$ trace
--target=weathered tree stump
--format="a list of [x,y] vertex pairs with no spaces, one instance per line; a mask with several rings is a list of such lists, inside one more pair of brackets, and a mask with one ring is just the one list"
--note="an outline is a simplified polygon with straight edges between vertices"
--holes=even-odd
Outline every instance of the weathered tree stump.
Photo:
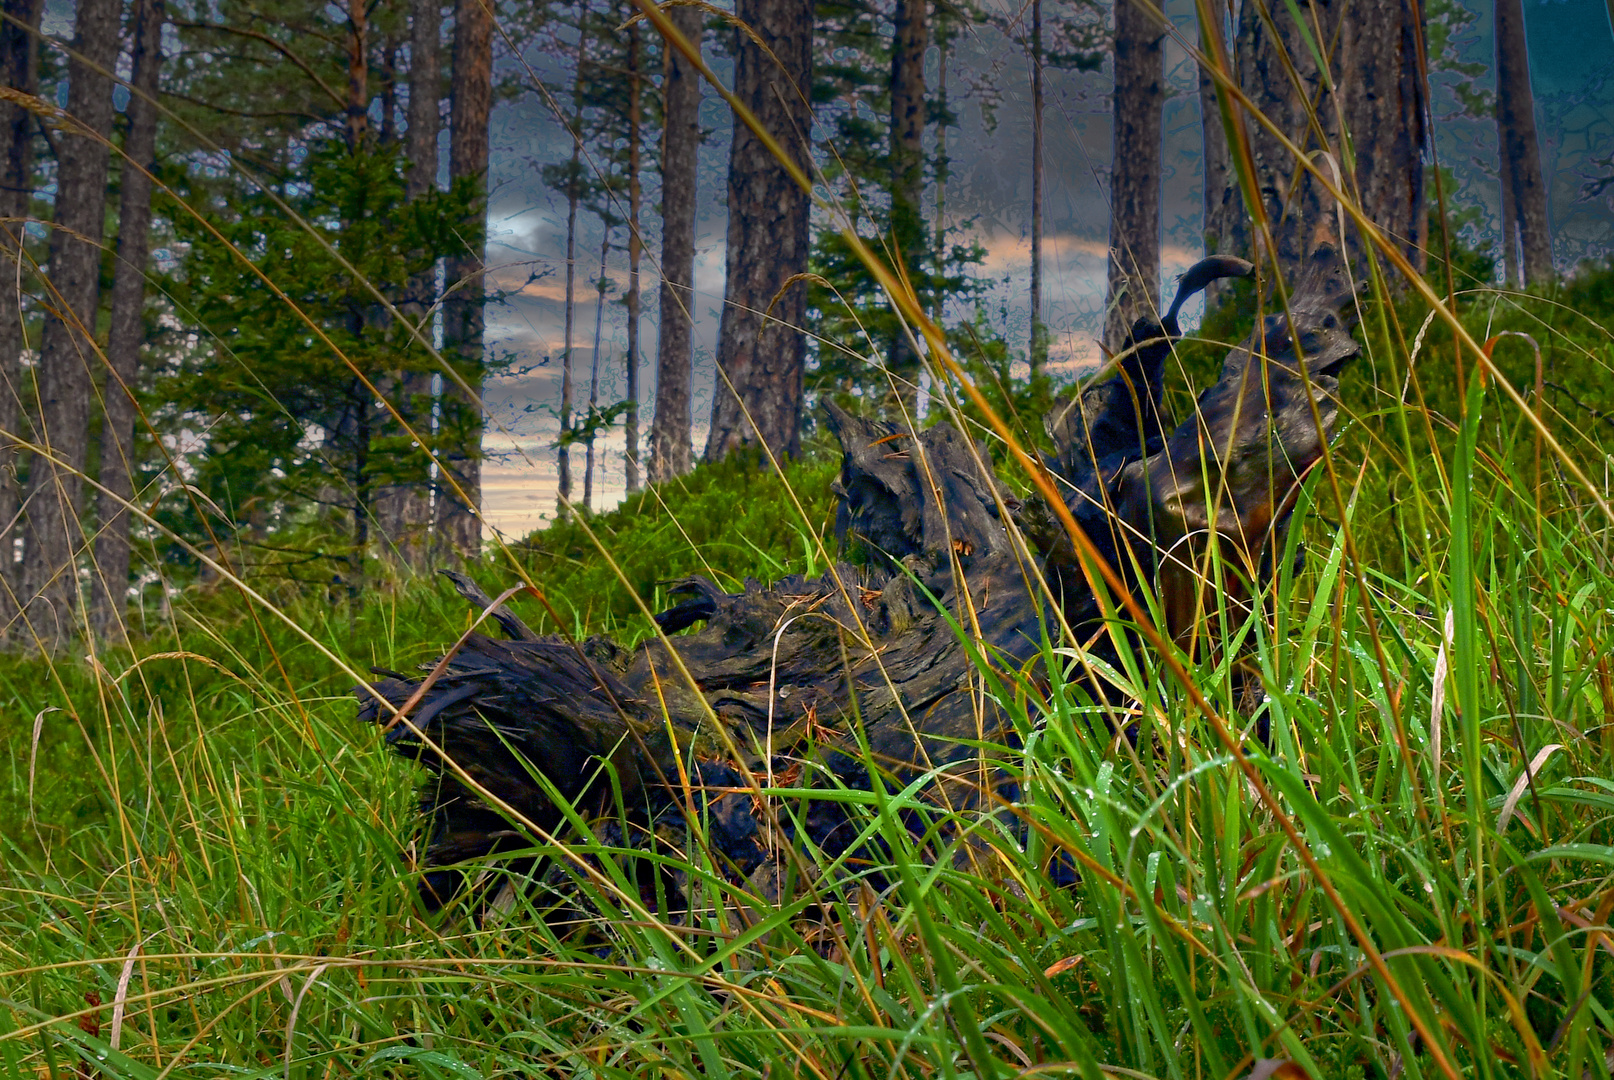
[[[383,726],[391,749],[426,766],[423,895],[438,903],[465,885],[457,864],[532,845],[531,832],[562,826],[556,796],[587,813],[622,805],[648,837],[660,823],[700,813],[732,875],[760,880],[778,870],[779,849],[807,838],[828,857],[843,854],[856,835],[840,802],[813,799],[782,823],[750,795],[758,779],[786,777],[794,787],[902,782],[929,773],[928,796],[941,805],[973,807],[1004,778],[992,761],[1019,744],[1012,723],[983,681],[983,664],[1043,680],[1044,643],[1070,632],[1096,656],[1113,662],[1119,653],[1074,542],[1042,499],[1019,500],[996,478],[986,449],[943,422],[916,435],[829,407],[829,421],[844,449],[837,531],[844,553],[861,557],[812,580],[793,577],[728,595],[701,577],[681,582],[684,601],[656,617],[663,635],[629,651],[604,638],[539,637],[507,612],[497,616],[512,641],[473,635],[426,678],[388,678],[361,690],[361,717]],[[1182,299],[1217,278],[1250,272],[1239,260],[1208,259],[1185,275],[1176,303],[1162,320],[1140,319],[1114,376],[1062,402],[1047,421],[1068,511],[1127,588],[1156,587],[1173,636],[1188,632],[1205,598],[1196,560],[1211,542],[1244,571],[1244,603],[1270,572],[1302,479],[1321,456],[1336,421],[1337,373],[1359,350],[1344,326],[1351,295],[1336,249],[1324,244],[1296,281],[1287,316],[1275,314],[1228,356],[1219,381],[1199,397],[1194,414],[1170,431],[1161,417],[1161,385]],[[469,580],[456,580],[465,596],[484,607],[490,602]],[[1115,691],[1092,685],[1096,700],[1112,700]]]

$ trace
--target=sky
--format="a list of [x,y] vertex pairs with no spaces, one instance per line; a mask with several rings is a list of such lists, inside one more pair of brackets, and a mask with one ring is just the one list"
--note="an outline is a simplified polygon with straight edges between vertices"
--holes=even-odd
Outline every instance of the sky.
[[[511,359],[511,373],[491,380],[484,393],[490,416],[483,476],[484,511],[491,527],[514,539],[541,527],[555,512],[555,453],[563,331],[566,204],[563,196],[544,187],[539,170],[570,155],[571,143],[541,95],[525,92],[498,104],[493,123],[489,267],[504,300],[488,309],[489,345]],[[961,126],[947,135],[954,170],[943,196],[947,220],[970,228],[987,253],[976,273],[988,287],[982,312],[1022,351],[1029,327],[1030,90],[1027,66],[1019,49],[984,26],[966,36],[949,62],[949,82]],[[1557,262],[1565,269],[1614,249],[1614,186],[1597,199],[1586,197],[1585,184],[1614,169],[1614,32],[1604,0],[1523,0]],[[1096,361],[1103,311],[1110,134],[1109,74],[1046,71],[1044,317],[1052,331],[1051,366],[1057,377],[1071,377]],[[1174,40],[1167,39],[1162,204],[1162,280],[1167,282],[1201,256],[1201,132],[1194,66]],[[700,119],[710,134],[700,152],[695,317],[695,448],[703,446],[714,375],[713,360],[724,279],[725,175],[730,126],[726,108],[708,91]],[[1488,244],[1495,235],[1497,143],[1494,125],[1459,115],[1450,75],[1435,74],[1433,155],[1453,173],[1453,203],[1480,211],[1470,238]],[[596,315],[600,315],[600,401],[607,404],[625,397],[626,314],[617,299],[627,284],[626,254],[614,249],[606,266],[616,292],[597,312],[592,288],[580,288],[573,353],[580,401],[586,398]],[[648,432],[654,392],[659,238],[653,213],[647,213],[647,247],[641,270],[641,430]],[[595,507],[613,506],[624,494],[621,428],[597,449]],[[1455,43],[1463,59],[1491,64],[1489,0],[1458,0],[1476,17]],[[600,224],[583,214],[578,240],[579,282],[598,275]],[[1001,100],[989,125],[960,72],[996,87]],[[512,74],[545,73],[553,63],[537,51],[499,61]],[[1189,40],[1194,39],[1192,2],[1168,0],[1164,9]],[[582,453],[574,449],[574,498],[582,491]],[[940,67],[933,49],[926,80],[934,88]],[[659,196],[647,174],[646,207]],[[1200,312],[1189,308],[1184,324],[1192,327]]]

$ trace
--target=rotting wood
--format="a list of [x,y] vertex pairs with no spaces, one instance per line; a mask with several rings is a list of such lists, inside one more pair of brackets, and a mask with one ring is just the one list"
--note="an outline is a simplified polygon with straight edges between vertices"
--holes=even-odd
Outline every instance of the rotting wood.
[[[925,797],[953,808],[980,806],[988,789],[1014,795],[992,763],[1019,745],[1018,732],[984,683],[983,670],[1014,671],[1046,684],[1044,643],[1070,630],[1096,658],[1114,664],[1119,654],[1069,538],[1040,499],[1018,500],[995,476],[986,450],[943,422],[915,435],[829,407],[829,422],[844,448],[837,533],[846,561],[816,579],[795,576],[730,595],[702,577],[678,583],[679,604],[655,617],[662,634],[631,651],[606,638],[536,637],[508,613],[495,615],[515,641],[472,635],[403,716],[422,679],[392,677],[360,690],[362,718],[383,725],[390,748],[426,767],[423,895],[435,905],[466,886],[457,864],[531,846],[534,839],[465,783],[467,778],[545,833],[558,829],[564,817],[533,772],[584,814],[614,808],[613,782],[630,813],[601,820],[605,842],[641,847],[698,813],[723,866],[768,896],[806,837],[826,858],[844,855],[858,832],[839,801],[806,799],[789,814],[773,814],[752,798],[751,776],[804,786],[869,788],[871,759],[882,783],[905,783],[934,770]],[[1140,318],[1112,376],[1061,401],[1047,421],[1067,507],[1103,557],[1134,590],[1141,572],[1159,590],[1171,633],[1181,637],[1204,606],[1197,558],[1211,541],[1245,570],[1242,603],[1269,574],[1304,476],[1321,457],[1337,419],[1337,374],[1359,351],[1345,326],[1353,297],[1337,249],[1324,243],[1295,281],[1287,315],[1275,314],[1228,356],[1218,382],[1199,397],[1194,414],[1171,431],[1161,417],[1161,387],[1182,298],[1216,279],[1250,272],[1237,259],[1209,259],[1189,271],[1164,319]],[[456,577],[461,593],[484,607],[487,595]],[[1088,684],[1096,700],[1114,702],[1114,690]],[[680,886],[662,881],[660,897],[676,896]]]

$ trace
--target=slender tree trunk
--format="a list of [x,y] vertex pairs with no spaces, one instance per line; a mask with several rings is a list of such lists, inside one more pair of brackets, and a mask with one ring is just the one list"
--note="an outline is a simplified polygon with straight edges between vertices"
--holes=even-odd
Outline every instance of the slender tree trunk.
[[[1241,192],[1231,164],[1227,136],[1218,99],[1215,79],[1206,70],[1200,70],[1198,88],[1203,140],[1202,166],[1203,234],[1206,255],[1245,255],[1249,247],[1248,219]],[[1226,43],[1231,39],[1230,24],[1216,28],[1216,34],[1209,33],[1210,28],[1201,28],[1201,47],[1208,57],[1220,47],[1227,72],[1237,78],[1232,56],[1226,50]],[[1205,311],[1212,311],[1225,293],[1226,283],[1218,280],[1204,290]],[[1220,17],[1227,13],[1227,7],[1216,0],[1211,0],[1210,8]]]
[[[940,279],[945,276],[948,263],[946,217],[947,182],[950,177],[951,160],[948,147],[948,124],[945,118],[949,115],[948,53],[952,50],[944,45],[938,51],[937,82],[935,99],[938,120],[935,133],[933,222],[929,235],[932,272]],[[930,315],[940,323],[947,298],[939,288],[930,295]],[[928,408],[929,374],[922,370],[920,378],[924,406]],[[919,418],[923,418],[925,407],[919,410]]]
[[[347,582],[348,600],[354,603],[364,594],[365,556],[369,549],[370,525],[373,515],[374,477],[369,463],[374,433],[374,411],[368,391],[361,385],[356,385],[353,462],[350,486],[353,496],[353,550]],[[349,608],[350,618],[357,612],[355,603]]]
[[[350,407],[341,428],[327,433],[329,443],[334,444],[333,460],[352,461],[353,467],[343,489],[330,488],[329,500],[333,506],[341,506],[353,515],[352,532],[355,546],[348,558],[347,592],[350,600],[362,594],[369,533],[368,513],[373,509],[368,496],[369,477],[360,477],[359,470],[367,470],[370,449],[369,398],[367,389],[356,376],[351,382]],[[350,155],[355,159],[368,151],[371,141],[369,118],[369,54],[370,34],[368,0],[348,0],[346,136]],[[383,313],[373,308],[350,310],[346,317],[347,329],[356,341],[362,340],[373,318]]]
[[[808,269],[810,199],[749,128],[736,122],[729,162],[725,300],[720,325],[713,417],[704,455],[707,461],[719,461],[736,447],[762,441],[776,454],[798,454],[804,373],[806,287],[801,281],[784,290],[784,282]],[[736,14],[771,45],[772,57],[745,35],[736,35],[734,90],[762,125],[803,168],[809,163],[808,142],[812,117],[806,96],[810,91],[813,6],[810,0],[738,0]]]
[[133,448],[138,412],[136,393],[140,350],[144,342],[144,308],[152,203],[152,182],[148,174],[154,163],[158,115],[156,103],[162,65],[161,38],[165,16],[163,0],[135,0],[132,9],[132,90],[127,109],[128,129],[123,148],[117,259],[114,269],[107,350],[108,377],[105,388],[100,463],[99,530],[95,543],[95,572],[92,576],[92,625],[98,636],[123,638],[131,557],[131,521],[125,506],[134,497],[136,472]]
[[[0,641],[5,641],[18,609],[15,595],[18,585],[14,555],[15,522],[20,502],[17,478],[22,459],[14,440],[27,426],[21,357],[25,346],[22,298],[28,274],[24,271],[25,220],[30,216],[33,188],[33,147],[35,124],[32,114],[18,106],[0,103],[0,138],[5,142],[0,154],[0,268]],[[8,18],[0,24],[0,75],[5,85],[31,95],[38,92],[38,31],[44,0],[5,0],[3,10]]]
[[[610,246],[610,224],[602,220],[603,233],[599,271],[596,281],[596,322],[592,347],[588,407],[588,416],[591,423],[597,409],[600,366],[600,355],[603,326],[603,310],[605,305],[607,260]],[[590,511],[594,510],[593,495],[593,484],[595,457],[595,437],[591,430],[586,442],[586,452],[583,506]]]
[[1032,90],[1032,178],[1030,296],[1030,336],[1029,357],[1032,379],[1039,377],[1046,362],[1048,349],[1047,333],[1043,323],[1042,265],[1044,157],[1044,105],[1042,19],[1042,0],[1032,0],[1031,12],[1030,59]]
[[641,36],[638,24],[628,27],[629,54],[628,148],[629,152],[629,235],[628,239],[629,281],[625,299],[627,312],[626,374],[627,408],[625,419],[625,489],[630,493],[640,488],[639,451],[639,326],[641,299],[639,270],[642,248],[640,213],[642,193],[640,178],[641,158]]
[[441,459],[458,484],[439,484],[437,543],[445,550],[467,559],[481,552],[481,500],[482,372],[483,368],[485,223],[492,82],[492,0],[456,0],[452,85],[450,171],[454,179],[472,179],[483,194],[466,238],[467,252],[447,261],[447,277],[451,293],[444,306],[444,351],[455,363],[470,392],[450,382],[444,388],[444,399],[455,406],[453,443]]
[[397,114],[397,65],[399,45],[390,35],[381,48],[381,84],[379,93],[381,120],[379,139],[381,145],[388,146],[394,143],[398,137]]
[[[916,272],[925,264],[920,257],[926,240],[922,209],[924,174],[923,134],[927,118],[924,61],[929,42],[928,0],[896,0],[890,88],[891,110],[889,155],[891,170],[891,244],[895,258]],[[899,330],[892,340],[888,357],[889,374],[896,380],[899,395],[910,403],[914,401],[920,364],[906,333]],[[911,275],[918,286],[917,273]]]
[[[405,150],[409,164],[405,181],[407,198],[415,200],[436,189],[439,161],[441,74],[440,68],[441,0],[414,0],[411,6],[409,88]],[[404,564],[420,569],[428,553],[432,510],[429,465],[422,446],[412,479],[377,493],[374,500],[377,525]],[[396,407],[421,443],[430,438],[432,420],[432,373],[422,362],[392,374]],[[432,336],[430,324],[424,322],[436,304],[437,276],[435,266],[410,280],[401,310],[429,342]],[[402,346],[419,356],[420,348],[411,338],[399,339]]]
[[24,579],[26,633],[47,649],[67,643],[79,624],[81,599],[76,560],[85,542],[81,476],[86,463],[89,414],[94,372],[102,366],[94,337],[99,291],[100,244],[104,229],[113,107],[110,80],[102,73],[112,70],[118,53],[121,6],[118,0],[79,0],[75,20],[74,57],[69,60],[68,110],[87,131],[60,130],[55,216],[47,294],[56,313],[46,318],[37,370],[42,433],[52,457],[35,459],[29,480]]
[[[1547,211],[1547,202],[1533,102],[1522,0],[1495,0],[1495,32],[1497,59],[1497,117],[1502,169],[1507,176],[1506,188],[1511,200],[1512,217],[1516,225],[1524,282],[1534,285],[1551,279],[1553,272],[1552,250]],[[1504,245],[1513,244],[1513,233],[1504,233]]]
[[[560,415],[560,431],[564,437],[573,422],[573,343],[574,339],[577,218],[581,193],[582,143],[584,74],[586,54],[588,5],[580,5],[578,26],[579,34],[572,98],[574,110],[571,126],[573,139],[567,186],[568,209],[567,224],[564,317],[564,346],[562,366],[562,397]],[[568,514],[573,491],[569,446],[563,441],[557,450],[558,485],[557,506],[559,516],[564,519]]]
[[1134,0],[1116,0],[1114,40],[1113,145],[1111,183],[1111,219],[1105,341],[1110,350],[1120,349],[1134,320],[1158,308],[1160,265],[1160,192],[1162,160],[1163,57],[1161,47],[1163,28]]
[[1520,273],[1519,258],[1517,205],[1513,196],[1512,171],[1504,161],[1500,170],[1500,231],[1504,270],[1503,283],[1506,288],[1519,288],[1524,284]]
[[[662,162],[661,167],[663,212],[656,401],[652,424],[649,479],[655,483],[685,474],[692,468],[692,334],[696,190],[698,173],[700,78],[692,63],[674,48],[664,49]],[[700,46],[703,14],[696,8],[680,7],[670,10],[671,22],[693,45]]]
[[370,99],[368,87],[369,61],[369,32],[367,0],[348,0],[348,49],[347,66],[348,88],[345,127],[349,148],[355,154],[362,148],[368,135],[368,114]]

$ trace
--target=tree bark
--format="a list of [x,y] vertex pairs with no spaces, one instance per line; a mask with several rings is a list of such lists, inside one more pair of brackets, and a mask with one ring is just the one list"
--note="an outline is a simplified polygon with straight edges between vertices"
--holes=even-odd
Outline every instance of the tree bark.
[[367,0],[348,0],[347,81],[347,102],[345,120],[345,129],[350,151],[356,153],[364,147],[369,133],[369,13]]
[[1424,35],[1422,0],[1353,0],[1349,17],[1342,20],[1341,62],[1337,66],[1342,109],[1350,132],[1350,155],[1354,160],[1354,189],[1367,216],[1386,234],[1398,240],[1401,251],[1421,273],[1427,266],[1427,210],[1422,153],[1427,142],[1427,104],[1423,90],[1420,57]]
[[[923,135],[927,118],[924,61],[929,42],[929,0],[896,0],[893,34],[890,90],[889,154],[891,173],[891,234],[888,240],[895,261],[908,268],[915,285],[925,261],[920,257],[927,238],[922,211],[924,176]],[[894,380],[896,395],[911,404],[915,400],[920,364],[906,333],[899,329],[892,341],[888,357],[888,377]]]
[[[696,191],[698,176],[700,78],[693,64],[674,48],[664,48],[662,164],[662,231],[660,309],[657,360],[657,383],[648,474],[651,482],[660,482],[689,472],[692,467],[692,337]],[[702,13],[695,8],[679,7],[668,13],[674,26],[698,49],[702,33]]]
[[[1318,0],[1307,10],[1305,34],[1285,8],[1266,6],[1271,22],[1262,19],[1262,5],[1242,4],[1233,60],[1237,79],[1251,102],[1308,155],[1325,149],[1339,168],[1342,188],[1359,199],[1367,216],[1397,240],[1415,266],[1423,265],[1427,229],[1422,154],[1427,138],[1427,108],[1419,59],[1424,39],[1421,6],[1410,0]],[[1268,255],[1279,267],[1299,266],[1319,228],[1335,233],[1337,210],[1330,195],[1302,169],[1278,138],[1253,122],[1245,124],[1256,181],[1275,250]],[[1236,175],[1229,166],[1218,183],[1207,171],[1207,233],[1221,252],[1253,255],[1254,234]],[[1200,90],[1206,110],[1208,156],[1221,157],[1222,143],[1209,123],[1214,90],[1205,79]],[[1346,249],[1362,273],[1366,252],[1354,228],[1345,237]],[[1308,35],[1329,66],[1324,71]]]
[[[17,569],[14,559],[14,524],[20,504],[18,477],[23,458],[13,439],[34,436],[23,430],[27,424],[21,358],[25,346],[23,296],[28,277],[23,251],[26,238],[25,223],[32,210],[35,122],[31,113],[20,107],[0,102],[0,138],[5,142],[0,154],[0,270],[0,641],[6,640],[16,614]],[[4,0],[5,21],[0,24],[0,77],[6,85],[30,95],[38,93],[38,32],[44,0]]]
[[[603,317],[607,287],[606,275],[608,255],[610,248],[610,223],[602,218],[602,237],[599,273],[596,282],[596,322],[592,347],[588,405],[588,418],[591,425],[597,409],[599,382]],[[593,486],[595,455],[595,437],[591,430],[586,442],[583,506],[588,510],[593,511]]]
[[1114,78],[1110,232],[1104,344],[1112,351],[1119,350],[1135,320],[1158,309],[1160,285],[1160,190],[1162,170],[1163,28],[1135,0],[1115,0],[1113,66]]
[[[404,192],[411,201],[436,188],[439,160],[441,76],[440,66],[441,0],[414,0],[411,7],[409,89],[405,151],[408,163]],[[428,470],[421,461],[422,474],[416,482],[393,486],[375,496],[375,512],[379,529],[404,564],[419,569],[429,552],[432,502]],[[392,376],[396,407],[420,441],[430,437],[432,420],[432,372],[425,370],[400,370]],[[401,310],[429,342],[432,336],[428,315],[433,309],[438,280],[435,267],[410,280]],[[405,340],[403,344],[414,349],[413,341]]]
[[[568,432],[573,420],[573,348],[576,305],[575,297],[577,218],[581,193],[581,166],[583,111],[583,75],[586,56],[588,6],[584,4],[579,9],[578,30],[579,34],[572,97],[574,108],[572,123],[573,142],[567,182],[568,213],[567,222],[562,379],[560,426],[563,438]],[[573,492],[569,446],[563,439],[557,449],[557,513],[563,519],[568,516]]]
[[1031,11],[1030,59],[1032,88],[1032,178],[1030,296],[1030,334],[1029,357],[1032,379],[1036,380],[1046,363],[1048,348],[1046,328],[1043,323],[1042,274],[1043,194],[1044,170],[1044,104],[1042,22],[1042,0],[1032,0]]
[[140,350],[144,342],[144,310],[153,184],[148,172],[154,166],[158,115],[157,101],[162,63],[161,39],[165,15],[163,0],[135,0],[132,9],[132,73],[120,197],[117,261],[114,268],[107,350],[108,375],[103,397],[105,410],[101,438],[100,494],[92,593],[92,627],[103,638],[123,638],[131,557],[131,520],[125,508],[134,497],[136,472],[133,450],[138,411],[136,394]]
[[381,82],[379,96],[381,126],[378,136],[380,145],[389,146],[397,141],[397,85],[399,42],[389,34],[380,50]]
[[457,484],[441,482],[438,489],[436,541],[441,551],[463,558],[477,557],[481,549],[481,493],[482,381],[485,290],[484,279],[486,203],[492,85],[492,0],[456,0],[450,126],[450,176],[456,180],[471,180],[480,190],[476,221],[469,223],[465,252],[447,261],[448,296],[444,305],[444,351],[455,363],[470,392],[447,380],[443,396],[456,406],[454,442],[439,458]]
[[[1505,175],[1505,193],[1511,201],[1511,217],[1517,228],[1518,259],[1526,284],[1539,284],[1553,277],[1552,245],[1547,214],[1547,202],[1533,102],[1522,0],[1496,0],[1494,26],[1497,60],[1497,119],[1502,169]],[[1515,244],[1513,231],[1504,230],[1504,248]],[[1505,208],[1503,219],[1506,224],[1510,215]]]
[[[1204,247],[1206,255],[1241,255],[1249,252],[1248,220],[1236,176],[1232,168],[1227,138],[1214,78],[1203,68],[1199,73],[1198,89],[1203,136],[1202,179]],[[1219,48],[1227,71],[1236,78],[1238,74],[1225,44],[1231,39],[1226,27],[1218,27],[1213,35],[1202,28],[1201,47],[1208,57]],[[1218,282],[1205,289],[1204,300],[1206,312],[1216,307],[1225,291],[1225,284]],[[1210,7],[1219,17],[1227,13],[1227,8],[1213,0]]]
[[629,205],[628,238],[629,279],[625,302],[627,312],[626,375],[627,409],[625,419],[625,490],[630,493],[640,489],[639,446],[639,324],[641,308],[640,267],[642,244],[640,214],[642,197],[641,174],[641,95],[642,87],[641,56],[642,42],[639,26],[635,24],[628,27],[629,45],[628,59],[629,73],[628,132]]
[[60,131],[54,228],[51,241],[47,295],[52,312],[45,320],[37,373],[42,433],[51,457],[36,457],[29,475],[23,583],[25,633],[45,649],[60,646],[72,638],[82,617],[77,558],[88,537],[83,523],[82,472],[86,464],[89,414],[95,372],[102,366],[95,340],[101,246],[104,231],[113,107],[110,78],[118,53],[121,6],[118,0],[82,0],[77,6],[72,56],[68,63],[68,110],[84,129]]
[[[736,121],[729,162],[725,300],[720,325],[713,416],[704,455],[707,461],[719,461],[736,448],[762,442],[776,455],[793,456],[799,452],[805,357],[804,327],[807,291],[803,281],[784,287],[793,276],[805,273],[808,266],[810,199],[748,127]],[[810,162],[808,147],[812,117],[806,97],[810,90],[813,6],[810,0],[739,0],[735,12],[772,47],[773,58],[746,35],[736,34],[734,91],[781,147],[804,169]]]
[[[1325,75],[1293,19],[1283,10],[1271,10],[1272,24],[1263,22],[1255,4],[1242,4],[1236,49],[1239,78],[1254,105],[1306,152],[1315,152],[1326,142],[1330,149],[1337,149],[1338,124],[1332,103],[1324,101]],[[1275,250],[1265,255],[1280,266],[1297,266],[1318,223],[1333,221],[1333,204],[1305,175],[1279,140],[1253,121],[1246,127],[1264,212],[1272,234]],[[1332,56],[1335,52],[1342,9],[1348,0],[1319,0],[1307,22],[1313,39]],[[1242,206],[1243,196],[1230,176],[1231,198]],[[1292,80],[1286,66],[1292,67],[1296,76]],[[1236,253],[1255,255],[1253,249]]]
[[1513,197],[1512,182],[1512,172],[1504,162],[1500,170],[1500,229],[1503,258],[1503,285],[1508,288],[1518,288],[1523,284],[1519,263],[1518,226],[1517,205]]

